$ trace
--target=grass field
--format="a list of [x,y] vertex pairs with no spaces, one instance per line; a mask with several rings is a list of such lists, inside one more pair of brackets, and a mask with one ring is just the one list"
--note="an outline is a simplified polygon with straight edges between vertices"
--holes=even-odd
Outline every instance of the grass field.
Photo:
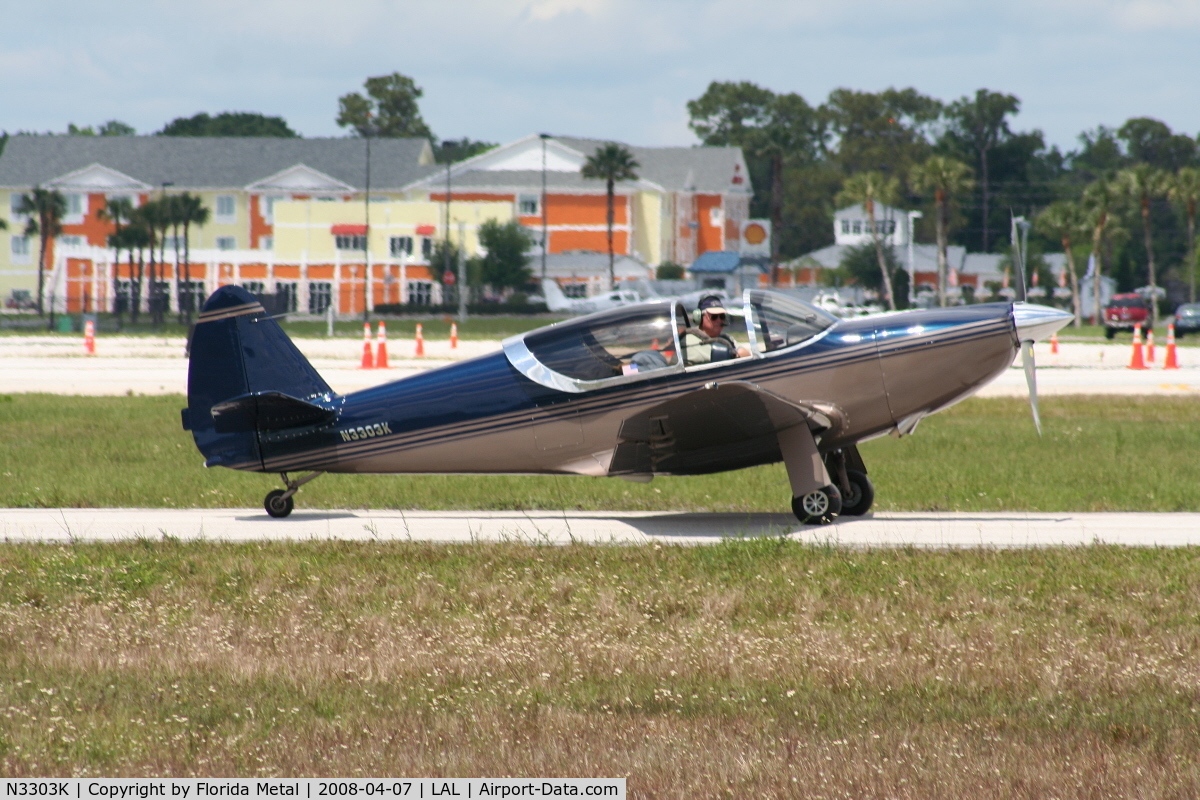
[[115,545],[4,545],[0,552],[0,771],[4,776],[628,776],[630,797],[1181,798],[1200,795],[1200,550],[1093,548],[1013,551],[848,551],[763,538],[704,547],[366,544],[328,543],[245,545],[139,541]]
[[[1008,551],[852,550],[757,538],[704,547],[585,545],[365,543],[221,544],[168,541],[57,545],[0,544],[0,776],[627,776],[630,797],[677,798],[1188,798],[1200,795],[1200,549],[1088,547]],[[1022,400],[971,400],[923,422],[915,436],[863,445],[882,509],[1200,510],[1200,427],[1194,399],[1052,398],[1043,398],[1044,438],[1037,438]],[[180,397],[82,398],[0,394],[0,506],[257,506],[276,478],[203,468],[188,434],[179,428]],[[323,476],[300,492],[302,507],[351,507],[785,510],[788,484],[778,466],[700,478],[657,479],[649,485],[585,478]]]
[[[973,399],[924,421],[916,434],[901,440],[886,438],[866,443],[861,449],[877,489],[877,508],[887,510],[1200,511],[1200,405],[1187,398],[1047,398],[1041,400],[1045,436],[1037,438],[1026,402],[1018,399]],[[0,507],[259,507],[266,492],[281,485],[277,476],[202,468],[202,459],[178,419],[183,397],[71,397],[0,394]],[[786,511],[790,500],[784,468],[777,465],[709,476],[657,479],[646,485],[619,480],[576,477],[361,476],[325,475],[305,487],[296,498],[300,508],[352,508]]]

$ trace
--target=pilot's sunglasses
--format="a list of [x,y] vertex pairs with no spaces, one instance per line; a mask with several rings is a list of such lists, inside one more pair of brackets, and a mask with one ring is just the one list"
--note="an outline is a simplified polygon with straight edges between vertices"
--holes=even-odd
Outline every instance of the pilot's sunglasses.
[[711,314],[711,313],[707,315],[712,319],[723,322],[725,322],[727,319],[725,314]]

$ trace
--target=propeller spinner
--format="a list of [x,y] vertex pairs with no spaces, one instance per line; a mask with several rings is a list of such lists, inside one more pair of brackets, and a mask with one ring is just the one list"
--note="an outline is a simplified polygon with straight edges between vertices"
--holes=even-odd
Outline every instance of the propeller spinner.
[[1013,304],[1013,315],[1021,350],[1022,364],[1025,373],[1034,423],[1040,436],[1041,431],[1036,382],[1036,368],[1033,347],[1033,343],[1047,337],[1056,332],[1073,319],[1073,315],[1055,308],[1034,304],[1017,302]]

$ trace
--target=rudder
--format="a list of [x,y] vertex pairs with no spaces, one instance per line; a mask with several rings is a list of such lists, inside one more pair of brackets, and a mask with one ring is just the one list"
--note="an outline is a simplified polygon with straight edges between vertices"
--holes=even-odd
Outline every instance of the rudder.
[[[300,419],[330,408],[335,394],[276,322],[268,317],[263,307],[248,291],[232,285],[219,288],[205,303],[192,336],[188,380],[188,407],[182,411],[184,428],[192,431],[197,446],[206,458],[206,465],[248,470],[263,470],[258,429],[279,427],[280,407]],[[230,415],[219,412],[232,406],[240,412],[233,418],[244,420],[244,424],[229,424]],[[313,409],[312,414],[304,414],[304,407]]]

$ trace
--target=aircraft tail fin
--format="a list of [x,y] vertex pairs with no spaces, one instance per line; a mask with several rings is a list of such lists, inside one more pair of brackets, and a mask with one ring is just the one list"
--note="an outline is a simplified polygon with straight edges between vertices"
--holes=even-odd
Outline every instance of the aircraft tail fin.
[[557,312],[570,310],[572,306],[570,299],[566,297],[556,281],[548,278],[542,280],[542,287],[547,307],[552,312]]
[[332,417],[333,391],[251,293],[234,285],[219,288],[205,303],[191,339],[188,381],[188,407],[182,412],[184,428],[190,430],[209,467],[217,465],[253,470],[262,470],[258,432],[312,424]]

